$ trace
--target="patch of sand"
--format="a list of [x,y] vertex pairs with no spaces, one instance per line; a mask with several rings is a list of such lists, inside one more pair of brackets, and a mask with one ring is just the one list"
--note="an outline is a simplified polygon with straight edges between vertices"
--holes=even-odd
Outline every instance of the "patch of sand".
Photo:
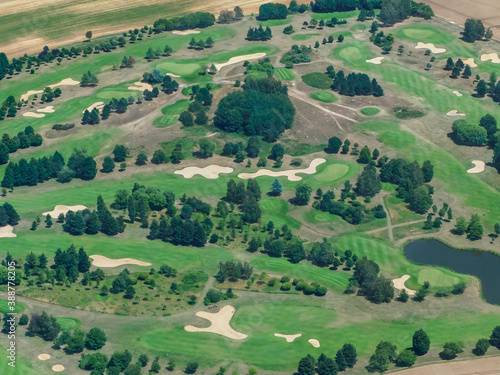
[[481,61],[486,61],[491,60],[492,63],[498,64],[500,63],[500,59],[497,53],[491,53],[489,54],[483,54],[481,57]]
[[454,94],[458,97],[462,97],[464,95],[460,93],[460,92],[456,90],[452,92],[454,93],[452,94]]
[[472,163],[473,164],[476,166],[472,168],[468,170],[467,169],[467,173],[474,174],[483,172],[485,168],[485,162],[484,162],[480,160],[473,160]]
[[96,109],[101,110],[104,106],[104,102],[100,101],[93,104],[81,112],[84,113],[86,109],[87,110],[90,112],[95,108],[98,108]]
[[216,313],[210,313],[203,311],[198,311],[196,315],[211,322],[211,326],[204,328],[200,328],[189,325],[184,327],[187,332],[208,332],[218,334],[232,339],[239,340],[246,339],[248,335],[235,331],[230,325],[230,321],[235,311],[234,307],[230,305],[222,307],[220,311]]
[[152,85],[151,84],[139,81],[137,82],[135,82],[133,86],[129,86],[128,89],[131,90],[143,91],[147,89],[148,90],[152,91],[153,89]]
[[175,174],[182,175],[186,178],[191,178],[195,175],[198,174],[208,179],[215,179],[219,178],[219,173],[232,173],[234,168],[227,167],[223,167],[215,165],[210,165],[204,168],[196,167],[189,167],[179,170],[174,171]]
[[44,108],[37,109],[37,112],[46,113],[53,113],[55,112],[54,107],[55,106],[48,106]]
[[316,167],[326,162],[326,160],[322,158],[316,158],[311,162],[309,167],[305,169],[290,170],[277,172],[266,169],[262,169],[254,173],[240,173],[237,178],[245,179],[256,178],[254,177],[265,176],[275,177],[286,176],[289,181],[298,181],[302,180],[302,177],[296,175],[299,173],[308,174],[312,174],[316,173]]
[[177,31],[172,31],[172,34],[180,35],[184,35],[197,34],[201,32],[198,30],[186,30],[182,31],[176,30]]
[[369,60],[366,60],[367,63],[370,63],[378,65],[382,63],[382,59],[383,61],[385,57],[375,57],[377,58],[373,58]]
[[474,60],[474,58],[469,58],[465,59],[462,59],[462,60],[464,64],[464,65],[468,65],[472,68],[478,67],[477,66],[477,65]]
[[320,342],[316,339],[309,339],[308,342],[315,348],[319,348],[320,346]]
[[52,357],[48,354],[40,354],[39,356],[38,354],[38,359],[42,361],[44,361],[49,359]]
[[405,275],[400,278],[394,279],[392,280],[395,288],[399,290],[406,290],[406,292],[411,296],[413,296],[417,293],[413,290],[409,289],[405,287],[405,283],[410,277],[409,275]]
[[65,370],[64,366],[60,365],[54,365],[52,368],[53,371],[56,372],[61,372]]
[[111,259],[101,255],[92,255],[89,257],[93,260],[92,264],[97,267],[104,268],[110,268],[117,267],[123,265],[130,264],[142,266],[151,266],[151,263],[147,262],[140,261],[136,259],[130,258]]
[[446,49],[442,48],[438,48],[432,43],[426,43],[418,42],[417,46],[415,46],[415,49],[427,49],[431,50],[432,53],[436,53],[437,54],[446,52]]
[[230,65],[248,60],[252,60],[261,58],[267,55],[265,54],[267,53],[255,53],[253,54],[243,55],[230,58],[227,62],[218,64],[214,64],[217,70],[219,70],[224,67]]
[[294,341],[297,338],[303,335],[301,334],[287,335],[276,333],[275,332],[274,336],[279,337],[285,338],[288,343],[290,343]]
[[172,73],[168,73],[164,74],[174,78],[180,78],[180,76],[178,75],[176,75]]
[[0,227],[0,238],[13,238],[17,237],[17,235],[13,233],[13,227],[9,225],[5,225],[7,226]]
[[[66,86],[77,85],[81,82],[74,80],[70,78],[66,78],[68,79],[64,79],[58,83],[46,86],[48,87],[53,88],[60,86]],[[29,90],[28,92],[22,95],[20,99],[24,101],[28,100],[30,96],[37,94],[42,94],[44,90]]]
[[22,116],[26,117],[41,118],[45,117],[45,114],[38,113],[32,112],[26,112],[22,114],[24,115]]
[[452,110],[447,113],[447,116],[459,116],[463,117],[467,115],[466,114],[460,113],[456,110]]
[[35,95],[42,94],[43,92],[43,90],[29,90],[28,92],[22,95],[20,99],[23,101],[27,101],[29,98],[31,96],[37,94]]
[[68,206],[64,205],[56,205],[53,211],[45,212],[41,215],[45,216],[50,214],[52,218],[57,218],[61,213],[65,215],[66,215],[68,211],[74,211],[74,212],[86,209],[88,207],[81,205]]

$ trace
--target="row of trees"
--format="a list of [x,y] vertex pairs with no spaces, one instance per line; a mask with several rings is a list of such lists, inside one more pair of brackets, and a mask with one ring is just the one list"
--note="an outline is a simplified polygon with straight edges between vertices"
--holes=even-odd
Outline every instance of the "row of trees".
[[21,131],[15,136],[11,138],[7,133],[4,133],[0,141],[0,165],[7,164],[9,160],[9,154],[15,152],[19,149],[25,149],[31,147],[36,147],[40,146],[43,142],[43,138],[39,133],[35,133],[31,126],[27,126],[22,133]]
[[[377,82],[375,78],[370,80],[369,76],[363,73],[350,73],[346,78],[342,69],[336,73],[331,89],[342,95],[351,96],[353,97],[359,95],[372,95],[376,97],[384,96],[384,92],[381,86]],[[334,71],[330,70],[329,75],[333,75]]]
[[297,372],[298,375],[312,375],[316,374],[321,375],[336,375],[340,372],[344,371],[348,368],[353,368],[357,361],[357,352],[355,348],[352,344],[344,344],[342,348],[337,351],[335,359],[327,357],[324,353],[321,354],[316,362],[313,356],[309,354],[299,361]]
[[255,28],[249,27],[249,28],[246,39],[250,41],[266,41],[271,39],[272,37],[272,33],[270,28],[268,27],[267,26],[265,30],[261,24],[258,28],[254,27]]
[[378,17],[385,25],[391,25],[403,21],[411,16],[428,19],[432,18],[434,14],[431,7],[424,3],[417,3],[412,0],[383,0],[381,6],[381,11]]
[[262,21],[272,20],[277,19],[286,19],[288,12],[286,5],[279,3],[268,3],[262,4],[259,8],[259,15],[257,16],[257,20]]
[[216,20],[214,15],[210,13],[204,12],[194,12],[181,17],[177,17],[169,19],[160,19],[156,20],[153,24],[153,29],[155,33],[159,33],[165,31],[179,30],[183,30],[199,28],[205,28],[213,25]]

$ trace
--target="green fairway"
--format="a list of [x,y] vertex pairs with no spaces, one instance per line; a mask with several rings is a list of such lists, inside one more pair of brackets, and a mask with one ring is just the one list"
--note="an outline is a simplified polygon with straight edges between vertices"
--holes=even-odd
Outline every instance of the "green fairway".
[[380,111],[380,109],[372,107],[366,107],[362,109],[361,108],[361,113],[366,116],[373,116],[379,113]]
[[312,224],[323,223],[339,222],[342,220],[339,216],[313,209],[306,212],[303,216],[303,217],[307,222]]
[[292,69],[284,68],[275,68],[274,73],[275,77],[276,77],[281,80],[292,80],[296,78],[296,76],[293,70]]
[[293,40],[297,41],[301,41],[309,39],[314,36],[318,36],[322,34],[316,33],[308,33],[306,34],[297,34],[293,36],[292,37]]
[[423,284],[426,280],[432,285],[438,285],[442,287],[450,287],[460,282],[459,278],[449,274],[445,274],[438,269],[431,268],[427,268],[418,272],[418,283]]
[[334,94],[328,91],[314,91],[309,94],[310,97],[316,100],[327,103],[332,103],[337,101],[339,99]]
[[183,112],[186,111],[189,105],[190,101],[187,99],[181,99],[170,105],[166,106],[162,108],[162,113],[167,116],[170,116],[179,115]]
[[56,318],[56,322],[60,325],[62,331],[71,331],[75,329],[80,327],[81,323],[82,322],[78,319],[72,318]]
[[347,174],[350,170],[349,164],[342,164],[331,164],[325,167],[321,172],[314,175],[314,179],[318,181],[334,181],[338,180]]
[[371,122],[366,122],[362,124],[362,128],[365,130],[376,132],[381,132],[389,130],[395,130],[399,129],[399,124],[396,122],[389,122],[373,121],[369,121]]
[[280,26],[289,24],[293,21],[292,20],[293,17],[288,16],[290,17],[288,17],[284,19],[278,19],[263,21],[257,21],[257,24],[260,26],[267,27]]
[[410,133],[403,131],[387,131],[380,134],[378,138],[381,142],[385,143],[386,145],[397,149],[406,148],[414,144],[415,142],[415,136]]
[[366,63],[366,60],[370,59],[372,55],[366,44],[361,42],[355,41],[351,41],[347,42],[343,42],[340,47],[334,49],[333,54],[336,58],[343,60],[357,68],[361,68],[365,69],[369,64]]
[[316,73],[311,73],[304,75],[301,77],[303,82],[309,86],[325,90],[330,88],[331,84],[332,86],[333,81],[328,75],[321,73],[320,73],[314,72]]
[[266,196],[261,200],[260,205],[262,213],[262,217],[261,219],[263,223],[267,223],[269,221],[273,221],[275,227],[280,228],[285,224],[292,228],[296,229],[300,228],[301,224],[300,222],[286,215],[287,214],[289,207],[286,201],[280,198],[276,197],[270,197]]
[[165,73],[170,73],[181,76],[185,76],[190,75],[198,71],[202,67],[198,64],[192,63],[191,64],[187,63],[164,62],[156,66],[160,69]]
[[24,304],[20,303],[21,302],[16,302],[14,311],[11,310],[7,300],[5,299],[0,299],[0,313],[4,314],[10,312],[14,313],[18,313],[22,312],[25,308]]
[[158,128],[163,128],[168,127],[174,125],[178,122],[178,117],[169,115],[170,116],[163,116],[158,118],[154,120],[153,125]]

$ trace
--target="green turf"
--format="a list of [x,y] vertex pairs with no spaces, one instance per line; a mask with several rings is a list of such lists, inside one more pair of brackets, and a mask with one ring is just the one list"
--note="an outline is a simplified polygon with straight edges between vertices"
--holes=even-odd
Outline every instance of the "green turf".
[[292,17],[288,17],[284,19],[279,19],[263,21],[257,21],[257,23],[260,27],[261,24],[263,27],[269,27],[286,25],[291,23],[292,21]]
[[189,105],[190,101],[187,99],[181,99],[170,105],[166,106],[162,108],[162,112],[163,114],[168,116],[179,115],[183,112],[186,111]]
[[276,197],[270,197],[266,196],[260,201],[260,205],[262,213],[261,222],[266,223],[271,220],[275,225],[275,227],[280,228],[286,224],[291,228],[298,229],[301,225],[299,221],[288,216],[287,215],[288,210],[289,206],[286,201],[280,198]]
[[71,331],[75,329],[80,327],[81,323],[82,322],[78,319],[72,318],[56,318],[56,322],[60,325],[62,331]]
[[339,216],[330,214],[326,212],[324,212],[314,209],[310,210],[308,210],[303,216],[304,220],[309,223],[313,224],[324,223],[340,222],[341,218]]
[[319,13],[314,13],[312,14],[312,18],[319,20],[329,20],[335,17],[336,18],[340,20],[341,19],[345,19],[349,18],[356,17],[360,14],[358,10],[354,10],[352,11],[341,12]]
[[160,117],[154,120],[153,125],[158,128],[163,128],[168,127],[174,125],[178,122],[178,118],[175,116],[162,116],[164,117]]
[[292,69],[284,68],[275,68],[274,71],[274,76],[281,80],[292,80],[296,78],[296,76],[293,70]]
[[312,37],[322,35],[318,33],[308,33],[306,34],[297,34],[293,36],[292,37],[293,40],[297,41],[301,41],[309,39]]
[[441,287],[450,287],[460,282],[460,278],[444,273],[438,269],[432,268],[426,268],[418,272],[418,283],[422,284],[427,281],[432,285],[430,286],[438,285]]
[[322,171],[313,176],[317,181],[333,181],[338,180],[347,174],[349,170],[349,165],[343,164],[330,164]]
[[25,308],[24,304],[21,303],[16,301],[14,311],[11,310],[11,305],[9,305],[7,300],[2,298],[1,300],[0,298],[0,313],[4,314],[5,313],[11,312],[12,313],[18,313],[22,312]]
[[379,140],[388,146],[398,149],[403,148],[409,147],[415,143],[415,136],[410,133],[403,131],[387,131],[380,134],[378,138]]
[[314,91],[309,94],[310,97],[316,100],[327,103],[332,103],[337,101],[338,99],[333,93],[326,91]]
[[378,114],[380,111],[380,109],[372,107],[366,107],[362,109],[361,108],[361,113],[364,115],[368,116],[372,116]]
[[198,64],[193,63],[191,64],[185,63],[165,62],[158,65],[157,64],[157,68],[161,69],[165,73],[171,73],[176,75],[183,76],[191,75],[199,70],[202,67]]
[[333,81],[328,75],[321,73],[313,72],[315,73],[312,73],[306,74],[301,77],[303,82],[309,86],[325,90],[330,88],[331,84],[332,86]]

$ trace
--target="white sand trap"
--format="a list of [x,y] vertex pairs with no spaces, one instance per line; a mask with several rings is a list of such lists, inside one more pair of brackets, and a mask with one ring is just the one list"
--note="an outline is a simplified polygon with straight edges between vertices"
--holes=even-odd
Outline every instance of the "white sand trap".
[[462,97],[464,95],[459,92],[460,91],[455,90],[454,89],[453,94],[454,94],[458,97]]
[[447,116],[459,116],[463,117],[467,115],[463,113],[460,113],[456,110],[452,110],[447,113]]
[[367,63],[370,63],[378,65],[381,64],[385,57],[375,57],[377,58],[373,58],[369,60],[366,60]]
[[468,58],[466,59],[462,58],[462,60],[464,64],[464,65],[468,65],[472,68],[478,67],[477,66],[477,65],[474,60],[474,58]]
[[180,76],[178,75],[176,75],[172,73],[166,73],[165,75],[169,76],[173,78],[180,78]]
[[25,117],[40,118],[46,117],[45,116],[45,114],[32,112],[27,112],[23,113],[24,118]]
[[152,91],[153,89],[152,85],[151,84],[139,81],[137,82],[135,82],[133,86],[129,86],[128,89],[131,90],[143,91],[147,89],[148,90]]
[[472,160],[474,161],[470,162],[476,166],[472,168],[468,170],[467,169],[467,173],[475,174],[476,173],[480,173],[484,171],[485,167],[485,162],[484,162],[480,160]]
[[491,60],[492,63],[498,64],[500,63],[500,59],[497,53],[491,53],[489,54],[483,54],[481,57],[481,61],[486,61]]
[[294,341],[297,338],[303,335],[301,334],[287,335],[276,333],[275,332],[274,336],[279,337],[285,338],[288,343],[290,343]]
[[136,259],[130,258],[111,259],[101,255],[92,255],[89,257],[93,260],[92,264],[97,267],[104,268],[110,268],[117,267],[123,265],[130,264],[142,266],[151,266],[151,263],[147,262],[140,261]]
[[227,62],[218,64],[214,64],[217,70],[219,70],[224,67],[230,65],[248,60],[252,60],[261,58],[267,55],[265,54],[267,53],[255,53],[253,54],[243,55],[230,58]]
[[52,357],[48,354],[40,354],[39,356],[38,354],[38,359],[42,361],[44,361],[49,359]]
[[[66,86],[77,85],[81,82],[74,80],[70,78],[67,78],[58,83],[50,85],[47,87],[54,88],[60,86]],[[20,99],[24,101],[28,100],[31,95],[39,94],[43,94],[43,90],[29,90],[28,92],[22,95]]]
[[54,365],[52,368],[53,371],[56,372],[61,372],[65,370],[64,366],[60,365]]
[[195,175],[198,174],[208,179],[215,179],[219,178],[219,173],[232,173],[234,168],[227,167],[223,167],[215,165],[210,165],[204,168],[194,167],[189,167],[179,170],[174,171],[175,174],[183,175],[186,178],[191,178]]
[[28,92],[22,95],[20,99],[23,101],[27,101],[29,98],[31,96],[37,94],[35,95],[42,94],[43,92],[43,90],[29,90]]
[[220,311],[216,313],[210,313],[203,311],[199,311],[195,314],[202,318],[209,320],[212,324],[208,327],[204,328],[200,328],[189,325],[184,327],[187,332],[208,332],[217,334],[222,335],[229,338],[237,340],[241,340],[247,338],[247,335],[236,331],[230,326],[230,321],[236,309],[232,306],[228,305],[223,307],[222,307]]
[[50,214],[52,218],[57,218],[61,213],[65,215],[66,215],[68,211],[74,211],[74,212],[86,209],[88,207],[81,205],[68,206],[64,205],[56,205],[53,211],[47,212],[43,212],[45,213],[41,214],[45,216]]
[[17,235],[13,233],[13,227],[9,225],[5,225],[7,226],[0,227],[0,238],[13,238],[17,237]]
[[84,113],[86,109],[87,110],[90,112],[95,108],[98,108],[96,109],[101,110],[104,106],[104,102],[100,101],[93,104],[81,112]]
[[392,280],[395,288],[399,290],[406,290],[407,294],[411,296],[415,295],[417,293],[413,290],[409,289],[405,287],[405,283],[410,277],[409,275],[405,275],[400,278],[394,279]]
[[172,34],[181,35],[199,34],[201,32],[198,30],[188,30],[180,31],[176,30],[178,31],[173,31]]
[[289,181],[298,181],[302,180],[302,177],[296,175],[299,173],[304,174],[312,174],[316,173],[316,167],[326,162],[326,160],[322,158],[316,158],[311,162],[309,167],[305,169],[290,170],[277,172],[266,169],[262,169],[254,173],[240,173],[237,178],[245,179],[256,178],[254,177],[265,176],[275,177],[286,176]]
[[37,109],[37,112],[46,113],[53,113],[55,112],[54,107],[55,106],[48,106],[43,108]]
[[308,342],[315,348],[319,348],[320,346],[320,342],[316,339],[309,339]]
[[426,43],[418,42],[417,47],[416,45],[415,49],[427,49],[431,50],[432,53],[436,53],[437,54],[446,52],[446,49],[442,48],[438,48],[432,43]]

